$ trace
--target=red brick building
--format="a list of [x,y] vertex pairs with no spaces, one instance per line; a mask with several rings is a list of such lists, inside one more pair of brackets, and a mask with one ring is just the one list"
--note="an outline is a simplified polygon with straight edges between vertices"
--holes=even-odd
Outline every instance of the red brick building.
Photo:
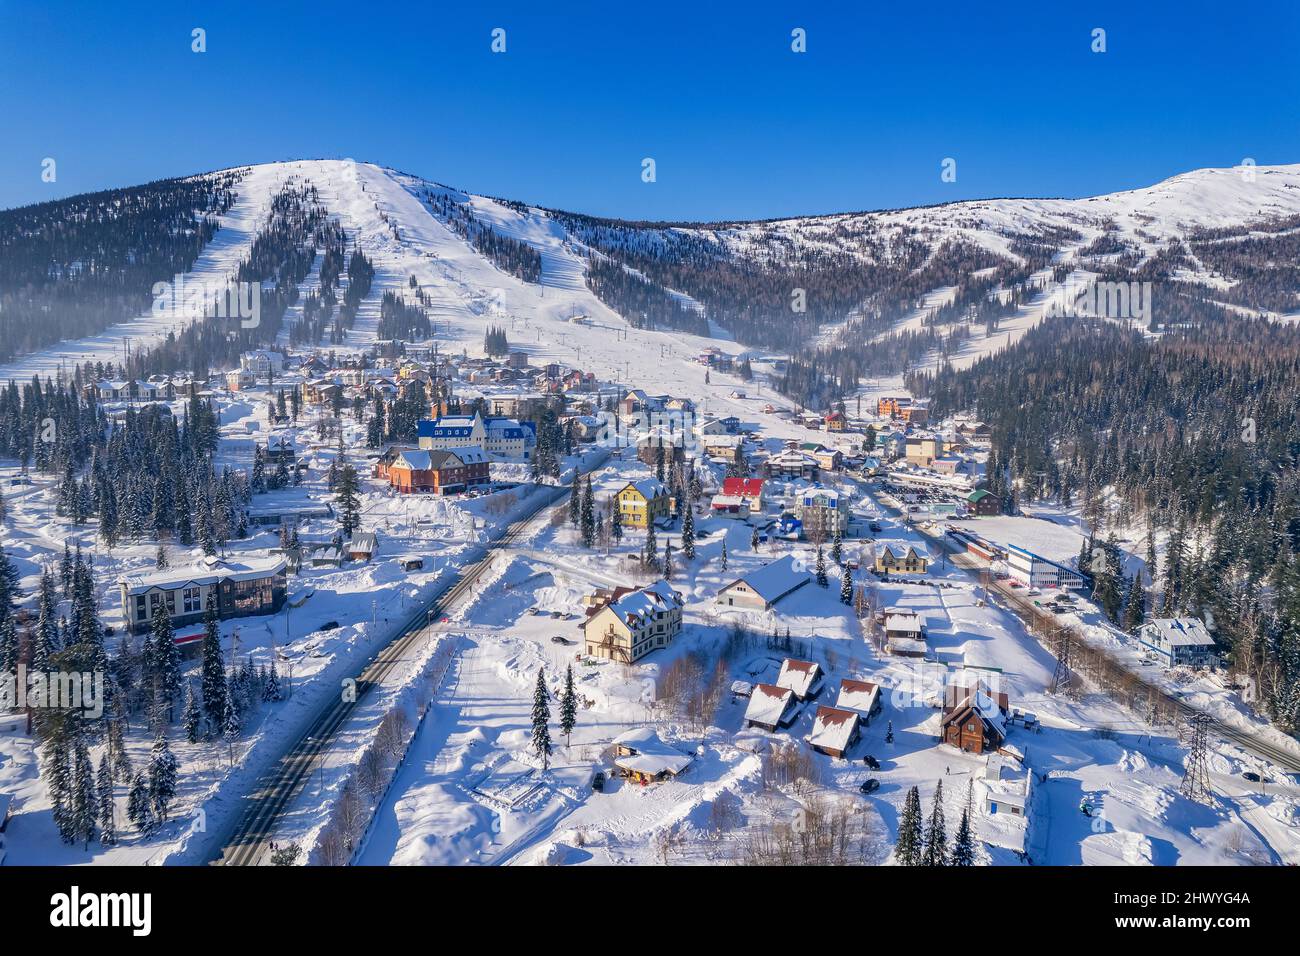
[[486,456],[480,448],[468,447],[451,450],[406,450],[398,452],[390,462],[382,460],[376,468],[377,476],[386,478],[394,489],[402,494],[423,493],[444,495],[460,493],[470,488],[487,484],[489,480],[489,468]]

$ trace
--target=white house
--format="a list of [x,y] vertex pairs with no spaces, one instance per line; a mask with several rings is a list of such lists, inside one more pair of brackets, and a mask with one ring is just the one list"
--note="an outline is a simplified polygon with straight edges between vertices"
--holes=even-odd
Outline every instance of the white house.
[[1182,665],[1201,667],[1213,664],[1217,656],[1215,642],[1202,621],[1195,618],[1170,618],[1166,619],[1155,619],[1140,627],[1137,634],[1138,641],[1157,657],[1164,666],[1169,667]]
[[1016,545],[1007,545],[1007,569],[1010,577],[1023,585],[1033,588],[1054,588],[1079,589],[1085,586],[1085,579],[1082,574],[1063,565],[1037,555]]
[[807,584],[811,579],[810,574],[795,569],[793,556],[787,555],[724,586],[719,592],[716,599],[716,604],[763,610],[768,610],[785,597]]
[[775,685],[791,690],[799,701],[803,701],[814,698],[820,693],[822,686],[822,671],[818,663],[788,658],[784,660]]
[[856,712],[865,724],[869,724],[871,718],[881,710],[881,698],[879,685],[873,682],[850,679],[841,679],[840,689],[835,707]]

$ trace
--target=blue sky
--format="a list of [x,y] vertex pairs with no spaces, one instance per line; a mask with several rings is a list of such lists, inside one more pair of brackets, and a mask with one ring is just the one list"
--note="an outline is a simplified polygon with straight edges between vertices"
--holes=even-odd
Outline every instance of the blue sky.
[[[1196,167],[1300,162],[1300,3],[1092,2],[744,3],[678,2],[559,4],[430,3],[73,3],[0,1],[0,207],[238,164],[307,157],[351,157],[381,163],[474,191],[591,213],[650,219],[750,218],[911,205],[1003,195],[1078,196],[1141,186]],[[192,28],[207,29],[207,53],[190,52]],[[940,162],[957,159],[957,182],[940,182]],[[792,53],[790,31],[807,30],[807,53]],[[494,27],[506,29],[506,54],[489,50]],[[57,159],[57,182],[41,182],[43,158]],[[1106,53],[1089,50],[1094,27],[1106,29]],[[640,181],[644,157],[656,160],[657,182]]]

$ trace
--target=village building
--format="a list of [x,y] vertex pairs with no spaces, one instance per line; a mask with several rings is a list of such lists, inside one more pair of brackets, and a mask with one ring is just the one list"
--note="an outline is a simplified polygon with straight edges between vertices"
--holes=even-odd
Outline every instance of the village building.
[[260,349],[244,352],[240,358],[240,368],[250,372],[258,379],[262,380],[281,373],[284,367],[284,356],[282,352]]
[[871,718],[881,712],[882,706],[880,686],[873,682],[846,678],[841,680],[839,692],[835,706],[840,709],[854,712],[858,715],[864,725],[869,725]]
[[287,590],[286,563],[283,557],[251,558],[240,560],[205,557],[190,566],[129,575],[120,580],[119,587],[123,611],[130,631],[138,633],[151,629],[154,615],[166,612],[175,628],[200,621],[209,602],[213,603],[219,619],[274,613],[283,606]]
[[641,589],[618,588],[611,592],[608,600],[587,609],[583,630],[587,655],[627,663],[633,663],[652,651],[669,645],[681,629],[684,602],[681,593],[676,591],[664,580]]
[[942,453],[942,440],[933,435],[919,434],[906,437],[906,443],[905,456],[907,461],[912,464],[924,467],[930,466],[933,460]]
[[723,480],[723,495],[741,497],[746,500],[750,511],[757,514],[763,512],[767,504],[765,479],[756,477],[728,477]]
[[764,611],[769,610],[784,598],[808,584],[812,577],[808,573],[796,569],[793,556],[787,555],[739,578],[720,589],[716,598],[716,604]]
[[621,522],[624,527],[647,529],[652,523],[668,516],[670,509],[670,499],[666,486],[656,479],[647,478],[627,483],[616,495],[616,499]]
[[1001,513],[1001,500],[986,489],[977,489],[969,494],[966,499],[968,512],[976,516],[995,516]]
[[1005,713],[996,700],[982,689],[978,687],[968,692],[954,695],[949,693],[958,689],[949,685],[945,690],[945,705],[941,722],[943,742],[965,752],[980,754],[998,749],[1006,738],[1007,732]]
[[1162,618],[1153,620],[1138,628],[1137,639],[1154,658],[1166,667],[1182,666],[1199,667],[1214,666],[1217,662],[1217,648],[1214,640],[1203,622],[1196,618]]
[[376,468],[377,475],[382,470],[391,487],[400,494],[413,494],[422,493],[443,495],[460,493],[468,489],[485,485],[490,482],[488,461],[481,449],[474,447],[460,447],[453,451],[402,450],[387,463],[382,458]]
[[354,531],[350,538],[345,543],[345,551],[350,560],[371,561],[378,547],[377,534],[373,532]]
[[884,417],[898,417],[903,409],[912,407],[912,398],[905,396],[887,396],[878,398],[877,403],[877,415]]
[[766,477],[787,480],[802,479],[814,481],[819,477],[820,467],[812,456],[796,449],[786,449],[769,457],[763,464]]
[[812,749],[833,757],[843,759],[848,751],[860,739],[860,718],[858,712],[820,704],[816,712],[812,731],[806,739]]
[[875,542],[875,571],[884,574],[924,574],[928,572],[930,557],[926,548],[921,544],[908,541],[888,539],[880,539]]
[[421,420],[416,427],[420,449],[442,451],[470,447],[480,448],[489,455],[515,461],[529,461],[536,444],[533,422],[521,423],[513,419],[496,417],[484,418],[476,412],[472,415],[441,416],[435,420]]
[[1086,586],[1086,578],[1082,574],[1057,562],[1039,556],[1023,548],[1008,544],[1006,566],[1009,577],[1028,588],[1049,588],[1080,589]]
[[829,542],[838,533],[842,535],[847,532],[850,514],[848,498],[837,490],[823,487],[813,487],[804,490],[800,495],[797,512],[801,523],[804,537],[810,541]]
[[793,723],[798,714],[798,705],[793,692],[787,688],[765,683],[758,683],[753,686],[743,720],[747,728],[758,728],[770,732],[774,732]]
[[631,781],[642,785],[678,776],[692,764],[693,757],[663,742],[652,728],[645,727],[627,731],[615,738],[612,744],[614,752],[614,763],[620,774]]
[[820,694],[823,684],[823,671],[818,663],[789,658],[785,658],[775,683],[778,686],[790,689],[801,702],[816,698]]

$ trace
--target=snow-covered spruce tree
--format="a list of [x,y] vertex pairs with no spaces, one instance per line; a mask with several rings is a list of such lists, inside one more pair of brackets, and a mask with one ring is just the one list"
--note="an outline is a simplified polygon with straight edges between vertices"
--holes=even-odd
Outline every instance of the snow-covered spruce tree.
[[347,462],[340,470],[336,499],[340,527],[344,535],[349,537],[360,525],[360,500],[358,495],[359,485],[358,477],[355,468]]
[[545,683],[544,668],[539,668],[535,689],[531,715],[532,727],[531,741],[534,752],[541,760],[543,772],[549,768],[549,759],[552,752],[552,744],[549,732],[550,709],[549,705],[550,695]]
[[904,866],[918,866],[921,862],[923,847],[921,808],[918,788],[914,786],[908,791],[905,801],[904,808],[899,820],[898,836],[894,852],[897,862]]
[[221,729],[222,736],[227,740],[230,760],[233,767],[233,744],[239,737],[242,725],[242,716],[237,702],[234,695],[233,678],[227,678],[225,686],[225,698],[223,708],[223,719]]
[[174,632],[169,615],[163,607],[158,606],[152,620],[152,652],[150,657],[154,670],[152,676],[157,693],[166,706],[168,724],[174,719],[175,706],[181,690],[181,676],[180,655],[174,639]]
[[828,587],[828,578],[826,564],[822,546],[818,545],[816,553],[816,562],[815,566],[816,582],[820,587],[824,588]]
[[282,692],[276,663],[273,657],[267,675],[267,679],[262,692],[262,701],[267,702],[276,701],[280,700]]
[[853,604],[853,590],[852,575],[851,571],[847,566],[841,569],[841,575],[840,602],[847,606]]
[[187,681],[182,716],[182,722],[185,732],[187,741],[192,744],[200,740],[202,732],[202,713],[191,682]]
[[566,667],[565,683],[559,704],[560,728],[566,739],[566,746],[569,746],[572,730],[576,724],[577,712],[577,697],[573,677],[572,663]]
[[659,564],[658,549],[653,522],[648,522],[647,527],[647,535],[641,561],[642,569],[648,571],[658,570]]
[[147,781],[143,772],[137,772],[134,776],[130,785],[128,793],[127,814],[128,819],[138,832],[146,836],[153,831],[155,824]]
[[681,545],[683,554],[688,561],[693,561],[696,555],[695,540],[695,533],[693,509],[687,504],[682,518]]
[[721,548],[720,561],[720,570],[724,572],[727,570],[728,556],[726,542],[724,537]]
[[580,531],[584,547],[589,549],[594,546],[596,535],[593,488],[590,474],[586,478],[580,512]]
[[219,732],[223,724],[226,695],[226,680],[223,656],[221,648],[218,620],[214,601],[210,594],[204,610],[204,623],[203,656],[201,674],[201,688],[203,700],[203,708],[211,733]]
[[57,603],[53,573],[48,568],[41,574],[38,602],[38,616],[35,630],[32,636],[31,668],[36,671],[46,671],[49,667],[49,657],[60,649],[57,616]]
[[610,528],[612,538],[616,545],[620,544],[623,537],[622,516],[617,499],[611,501]]
[[940,780],[934,794],[932,810],[924,835],[924,846],[921,862],[923,866],[943,866],[947,864],[948,848],[946,834],[946,827],[942,802],[942,780]]
[[974,847],[968,811],[963,809],[961,818],[950,857],[950,866],[973,866],[975,861],[974,856]]
[[1145,620],[1145,609],[1146,605],[1141,572],[1138,572],[1130,579],[1127,598],[1124,609],[1123,626],[1128,633],[1135,633],[1141,627]]
[[831,554],[832,561],[837,565],[842,565],[843,561],[842,538],[842,534],[841,529],[837,526],[834,533],[832,541]]
[[662,566],[662,575],[665,581],[672,581],[674,572],[672,558],[672,550],[670,540],[665,540],[664,551]]
[[117,841],[116,836],[113,776],[109,757],[106,752],[100,759],[97,778],[98,818],[101,844],[105,846],[115,845]]
[[570,492],[569,499],[569,522],[575,529],[579,527],[581,515],[581,511],[582,493],[580,480],[575,476]]
[[177,761],[170,749],[164,727],[160,728],[156,736],[151,752],[149,771],[149,800],[153,816],[160,824],[167,819],[169,806],[176,793],[177,779]]
[[95,771],[83,736],[79,736],[75,751],[73,778],[73,796],[72,811],[74,842],[80,842],[83,846],[83,850],[88,850],[90,842],[96,835],[99,812],[99,802],[95,779]]

